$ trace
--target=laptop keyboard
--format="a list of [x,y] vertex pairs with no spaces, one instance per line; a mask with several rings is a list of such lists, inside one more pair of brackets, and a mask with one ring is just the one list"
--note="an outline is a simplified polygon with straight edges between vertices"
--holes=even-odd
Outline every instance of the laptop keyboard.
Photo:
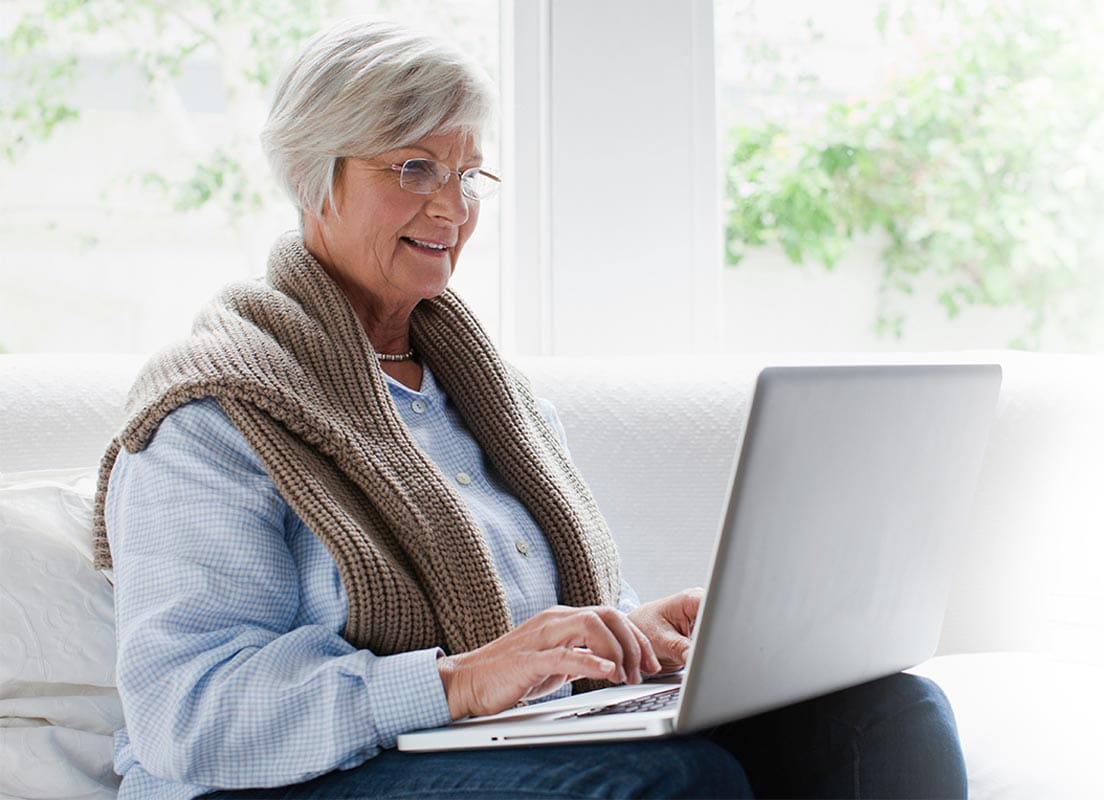
[[671,708],[677,704],[680,687],[674,688],[648,695],[614,703],[585,711],[578,712],[573,716],[582,717],[626,713],[632,713],[650,711],[660,711]]

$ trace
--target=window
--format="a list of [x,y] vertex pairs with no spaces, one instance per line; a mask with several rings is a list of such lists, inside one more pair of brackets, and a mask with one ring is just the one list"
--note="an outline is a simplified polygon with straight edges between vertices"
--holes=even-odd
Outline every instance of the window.
[[[161,3],[159,15],[121,0],[62,5],[54,18],[26,0],[0,0],[0,60],[5,98],[54,80],[53,106],[0,106],[0,164],[0,346],[12,350],[150,350],[185,332],[197,308],[226,280],[260,273],[271,238],[296,222],[271,183],[255,138],[266,108],[263,85],[231,79],[244,60],[267,76],[330,14],[377,13],[445,34],[478,57],[504,89],[503,132],[483,147],[507,178],[502,195],[487,205],[454,282],[509,354],[561,354],[1021,347],[1081,351],[1104,350],[1104,246],[1097,222],[1104,211],[1104,99],[1091,57],[1104,45],[1104,9],[1090,0],[1020,3],[1009,0],[930,0],[922,3],[729,0],[649,0],[645,14],[638,0],[381,0],[320,4],[301,0],[226,2],[217,41],[203,41],[196,3]],[[27,13],[41,22],[11,48],[11,35]],[[32,111],[32,136],[13,122],[12,111]]]
[[[353,13],[391,18],[449,38],[474,55],[497,78],[499,41],[498,0],[385,0],[319,3],[300,0],[194,3],[177,0],[149,5],[118,0],[51,4],[10,0],[0,3],[0,80],[5,98],[0,123],[0,351],[151,351],[186,334],[196,312],[226,281],[262,274],[269,246],[280,232],[297,226],[292,206],[271,180],[257,137],[265,117],[272,80],[303,40],[331,20]],[[498,323],[498,200],[489,201],[457,272],[456,284],[493,332]],[[483,145],[489,164],[497,160],[498,132],[492,130]]]
[[941,349],[995,347],[1084,351],[1104,351],[1104,239],[1099,222],[1104,207],[1104,100],[1096,55],[1104,41],[1104,15],[1098,3],[1071,0],[1044,4],[994,0],[934,0],[912,3],[866,0],[838,3],[715,0],[720,136],[724,147],[726,262],[722,280],[726,345],[732,349]]

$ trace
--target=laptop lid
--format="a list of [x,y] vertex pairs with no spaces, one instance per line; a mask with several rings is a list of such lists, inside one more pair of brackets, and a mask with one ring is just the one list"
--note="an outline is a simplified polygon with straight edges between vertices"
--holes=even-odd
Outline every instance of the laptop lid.
[[785,705],[912,667],[935,654],[951,583],[957,546],[965,532],[999,394],[1001,371],[998,365],[882,365],[827,367],[776,367],[763,370],[758,380],[711,569],[709,588],[699,617],[677,725],[680,730],[694,730]]

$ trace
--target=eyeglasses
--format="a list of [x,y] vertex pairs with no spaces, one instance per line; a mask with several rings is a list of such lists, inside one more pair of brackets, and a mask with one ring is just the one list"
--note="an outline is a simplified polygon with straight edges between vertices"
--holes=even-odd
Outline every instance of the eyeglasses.
[[400,187],[407,191],[423,195],[433,194],[444,188],[451,176],[455,174],[459,176],[461,193],[470,199],[478,201],[487,199],[495,195],[500,188],[501,178],[483,167],[474,167],[463,171],[453,170],[441,163],[430,159],[420,158],[412,158],[401,164],[392,164],[389,169],[400,173]]

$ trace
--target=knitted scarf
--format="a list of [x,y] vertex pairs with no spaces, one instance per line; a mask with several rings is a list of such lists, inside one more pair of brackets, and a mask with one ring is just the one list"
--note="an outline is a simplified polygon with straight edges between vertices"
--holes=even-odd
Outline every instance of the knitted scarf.
[[[127,400],[128,421],[102,460],[95,509],[95,541],[98,566],[112,564],[103,512],[111,469],[121,448],[140,452],[167,413],[192,400],[212,396],[254,449],[284,499],[333,555],[350,604],[344,637],[355,646],[386,654],[438,646],[451,653],[470,651],[506,633],[512,626],[504,591],[481,533],[456,491],[414,441],[397,413],[372,347],[347,300],[295,233],[279,239],[270,254],[267,279],[230,285],[197,318],[191,338],[158,354],[144,367]],[[457,408],[491,463],[546,536],[559,570],[562,602],[574,606],[616,603],[621,586],[616,548],[593,497],[538,410],[526,381],[506,366],[467,307],[449,290],[419,304],[411,316],[411,342]]]

